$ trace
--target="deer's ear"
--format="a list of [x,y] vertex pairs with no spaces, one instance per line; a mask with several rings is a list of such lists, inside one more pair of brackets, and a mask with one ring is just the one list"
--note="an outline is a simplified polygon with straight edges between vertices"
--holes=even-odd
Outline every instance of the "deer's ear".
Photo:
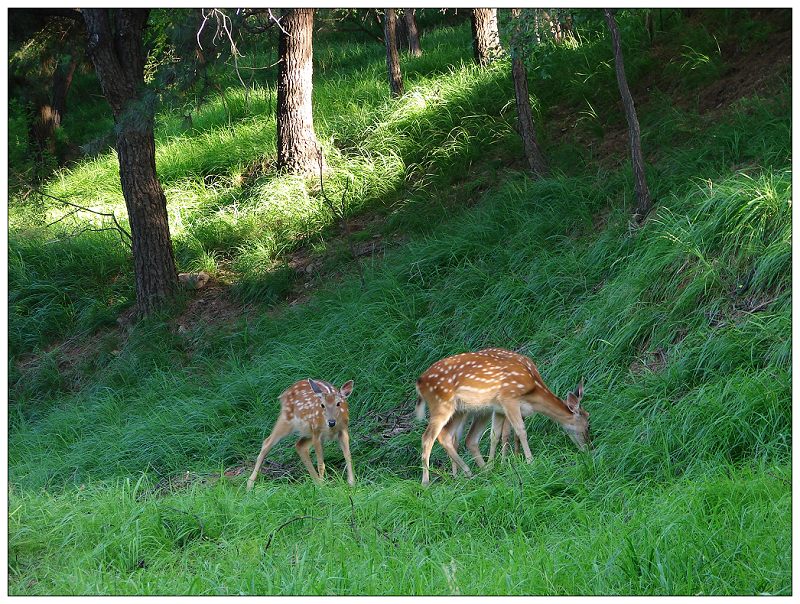
[[318,382],[310,378],[308,378],[308,382],[314,393],[318,394],[323,394],[324,391]]
[[580,409],[580,399],[576,396],[574,392],[570,392],[564,401],[567,407],[571,413],[575,414],[579,413]]
[[581,399],[582,400],[584,392],[584,378],[581,378],[581,379],[574,392],[574,394],[580,402]]
[[341,386],[340,391],[342,397],[347,398],[352,392],[354,385],[354,380],[350,380]]

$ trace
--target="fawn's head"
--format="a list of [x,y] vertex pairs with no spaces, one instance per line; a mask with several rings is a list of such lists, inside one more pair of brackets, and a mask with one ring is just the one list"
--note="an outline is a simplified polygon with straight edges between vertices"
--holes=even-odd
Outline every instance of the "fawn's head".
[[339,424],[347,424],[349,417],[347,398],[351,393],[353,388],[354,382],[350,380],[337,389],[336,387],[309,378],[308,383],[318,398],[323,411],[324,417],[328,427],[332,428]]
[[572,441],[583,451],[593,447],[590,435],[589,420],[589,413],[581,406],[581,402],[584,391],[584,381],[582,378],[575,390],[569,393],[564,401],[565,404],[573,416],[571,424],[565,425],[568,434]]

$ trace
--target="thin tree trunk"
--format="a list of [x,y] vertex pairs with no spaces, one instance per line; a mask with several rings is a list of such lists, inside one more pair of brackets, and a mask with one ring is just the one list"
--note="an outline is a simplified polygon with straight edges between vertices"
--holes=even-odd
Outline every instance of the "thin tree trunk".
[[319,145],[314,131],[312,105],[312,39],[314,8],[286,9],[281,19],[281,30],[279,40],[279,63],[277,97],[277,129],[278,169],[299,174],[304,174],[317,171],[319,158]]
[[115,9],[113,29],[108,9],[82,9],[89,36],[88,53],[94,63],[103,92],[113,111],[118,134],[116,143],[120,169],[120,178],[130,223],[136,284],[137,310],[140,316],[149,314],[167,302],[177,292],[177,276],[169,230],[165,196],[156,173],[153,127],[153,98],[144,91],[144,68],[145,56],[142,46],[143,33],[149,13],[149,9]]
[[397,97],[402,96],[403,92],[403,86],[402,77],[400,69],[398,47],[397,49],[396,28],[397,21],[395,9],[386,9],[384,21],[384,36],[386,48],[387,66],[388,78],[392,96]]
[[54,73],[53,79],[52,104],[53,110],[58,115],[56,127],[60,126],[61,122],[66,111],[66,102],[78,61],[74,53],[70,57],[69,62],[65,64],[59,64]]
[[501,48],[499,37],[497,18],[497,9],[483,8],[474,8],[472,14],[473,51],[476,62],[482,67],[487,65],[499,55]]
[[527,161],[532,172],[539,177],[544,176],[548,170],[538,143],[532,117],[532,113],[529,96],[527,76],[519,42],[520,30],[520,9],[512,9],[512,15],[514,19],[514,26],[512,38],[512,72],[515,89],[516,106],[518,114],[520,135],[523,141]]
[[413,8],[406,8],[404,11],[404,19],[408,35],[409,51],[412,56],[418,57],[422,55],[422,50],[420,45],[418,29]]
[[628,123],[635,191],[637,202],[635,213],[637,220],[642,221],[652,207],[652,202],[646,180],[642,150],[640,129],[632,96],[630,92],[625,74],[619,31],[615,18],[609,9],[604,9],[605,17],[611,34],[615,63],[615,70],[627,121]]

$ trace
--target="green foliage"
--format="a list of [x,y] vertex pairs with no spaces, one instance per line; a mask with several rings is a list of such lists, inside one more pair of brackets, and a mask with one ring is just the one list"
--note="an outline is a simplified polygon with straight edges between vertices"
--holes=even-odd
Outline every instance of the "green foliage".
[[[180,115],[160,115],[158,168],[167,193],[178,265],[226,275],[236,296],[256,308],[233,325],[205,324],[180,333],[165,314],[91,342],[98,350],[72,380],[52,342],[110,323],[133,296],[128,254],[111,231],[50,243],[53,233],[12,207],[10,247],[9,568],[10,593],[395,594],[788,594],[791,589],[791,87],[740,101],[722,115],[704,116],[671,103],[668,92],[655,91],[640,115],[645,147],[657,152],[648,167],[657,208],[641,228],[629,224],[633,194],[629,165],[599,165],[595,155],[547,129],[553,175],[537,182],[512,169],[522,150],[514,130],[507,62],[482,71],[469,64],[469,26],[426,33],[420,59],[405,58],[408,93],[389,101],[378,44],[317,44],[316,123],[330,167],[324,189],[337,202],[349,180],[346,215],[374,212],[384,218],[380,234],[401,233],[402,243],[363,261],[363,288],[353,266],[332,256],[333,273],[300,305],[281,302],[294,283],[285,254],[298,248],[336,250],[336,219],[318,196],[318,182],[272,174],[274,92],[263,87],[209,101],[184,129]],[[420,488],[419,441],[423,426],[405,421],[414,406],[413,378],[441,356],[490,345],[518,348],[536,359],[548,387],[562,395],[583,376],[596,447],[592,455],[579,454],[557,426],[538,416],[529,421],[534,463],[507,458],[471,480],[450,478],[448,461],[440,447],[434,448],[432,487]],[[322,487],[309,482],[288,438],[269,454],[290,476],[260,479],[252,493],[245,494],[242,475],[156,497],[159,478],[212,473],[253,460],[278,411],[277,395],[305,375],[354,384],[351,431],[357,486],[352,491],[342,481],[343,459],[334,443],[325,447],[329,478]],[[544,107],[587,107],[601,132],[617,128],[614,70],[549,82],[533,75],[531,89]],[[61,173],[49,191],[123,214],[114,155],[104,155]],[[579,45],[552,50],[565,75],[611,57],[609,43],[587,26]],[[654,57],[645,52],[632,61],[632,87]],[[620,14],[624,40],[641,14]],[[697,34],[675,32],[675,53]]]

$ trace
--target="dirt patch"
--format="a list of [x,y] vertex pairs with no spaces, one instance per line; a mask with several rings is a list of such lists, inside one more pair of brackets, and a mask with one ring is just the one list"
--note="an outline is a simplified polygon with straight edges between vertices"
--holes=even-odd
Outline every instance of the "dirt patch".
[[89,335],[79,334],[64,341],[50,344],[39,354],[27,354],[16,360],[16,368],[21,373],[20,382],[40,368],[43,356],[52,354],[61,377],[64,390],[68,392],[77,392],[83,385],[82,372],[78,369],[82,363],[90,359],[99,357],[102,353],[113,357],[118,355],[125,341],[125,334],[118,329],[101,329]]
[[771,292],[761,292],[755,294],[744,296],[734,301],[729,310],[711,312],[706,314],[710,326],[717,328],[721,328],[733,324],[735,325],[741,323],[753,314],[767,310],[768,307],[777,300],[778,296]]
[[[144,499],[151,497],[160,497],[186,490],[194,486],[212,486],[222,479],[234,479],[238,477],[249,477],[253,467],[253,462],[247,463],[243,462],[230,467],[220,473],[206,473],[200,474],[188,471],[167,476],[161,479],[152,487],[141,493],[137,498]],[[259,474],[273,479],[293,476],[293,469],[287,465],[266,459],[259,470]]]
[[232,297],[229,286],[212,278],[205,287],[190,293],[190,298],[183,312],[173,320],[177,333],[183,333],[201,327],[212,325],[230,324],[247,315],[252,311],[252,306],[239,302]]
[[646,371],[657,373],[663,370],[667,364],[667,352],[662,348],[658,348],[654,351],[645,352],[642,358],[638,359],[631,364],[630,369],[634,374],[640,374]]
[[735,101],[767,91],[773,85],[775,73],[791,65],[792,43],[791,30],[774,33],[768,42],[752,52],[735,54],[724,76],[703,89],[700,94],[699,109],[700,114],[728,108]]
[[[415,423],[415,411],[412,403],[407,403],[388,412],[376,416],[378,428],[380,429],[382,438],[388,439],[398,435],[412,431]],[[411,410],[403,413],[402,409],[406,408],[411,404]]]
[[[766,40],[747,50],[742,49],[740,40],[726,41],[721,47],[721,53],[727,67],[721,77],[710,83],[693,91],[680,91],[675,83],[665,79],[664,70],[652,70],[636,83],[632,91],[638,114],[647,114],[652,90],[658,89],[668,96],[674,105],[687,111],[697,104],[699,114],[711,116],[725,111],[738,100],[760,94],[767,95],[779,81],[777,76],[791,67],[792,48],[791,16],[785,12],[773,10],[752,11],[753,18],[772,23],[775,29]],[[623,114],[622,103],[618,100],[616,116],[611,123],[602,123],[602,134],[595,134],[575,120],[584,107],[556,107],[549,112],[548,122],[552,123],[551,136],[555,139],[568,140],[581,147],[591,150],[593,163],[610,168],[630,159],[627,123],[621,118]],[[649,50],[658,65],[665,65],[675,56],[676,50],[667,41],[659,40]],[[659,150],[644,146],[645,160],[649,163],[657,161]]]

